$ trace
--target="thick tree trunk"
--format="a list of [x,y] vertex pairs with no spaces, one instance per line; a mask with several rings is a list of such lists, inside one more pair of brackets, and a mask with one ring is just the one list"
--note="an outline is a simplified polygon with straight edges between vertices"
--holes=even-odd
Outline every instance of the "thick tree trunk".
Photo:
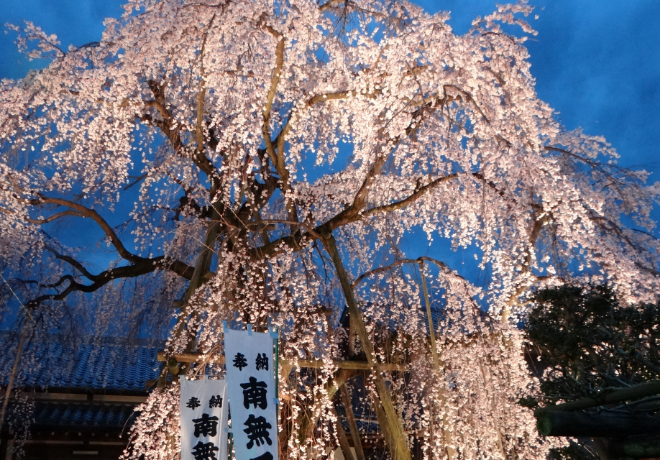
[[546,436],[570,436],[575,437],[580,436],[602,438],[621,438],[629,436],[660,433],[660,416],[641,413],[632,413],[605,411],[598,413],[549,411],[538,416],[537,427],[540,434]]

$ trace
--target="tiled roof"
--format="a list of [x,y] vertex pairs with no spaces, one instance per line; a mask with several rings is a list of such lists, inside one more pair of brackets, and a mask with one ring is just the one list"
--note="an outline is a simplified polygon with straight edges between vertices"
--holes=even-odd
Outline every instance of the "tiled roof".
[[60,431],[70,429],[74,431],[99,430],[121,430],[128,426],[135,416],[131,417],[134,412],[135,403],[66,402],[58,401],[38,401],[33,414],[34,423],[33,428],[48,428]]
[[[146,380],[157,379],[160,369],[157,360],[157,352],[165,345],[160,341],[113,338],[99,338],[87,340],[80,340],[74,345],[58,336],[36,337],[25,343],[15,382],[16,387],[54,390],[59,389],[66,390],[104,392],[144,392]],[[0,333],[0,349],[5,350],[0,355],[0,386],[7,385],[16,354],[18,339],[17,334],[7,333]]]

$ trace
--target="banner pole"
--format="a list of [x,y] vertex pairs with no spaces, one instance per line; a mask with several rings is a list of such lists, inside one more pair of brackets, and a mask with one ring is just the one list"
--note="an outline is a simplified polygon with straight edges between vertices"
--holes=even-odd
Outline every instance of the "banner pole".
[[278,432],[279,434],[280,415],[279,392],[279,329],[276,325],[271,327],[269,318],[269,331],[274,341],[275,367],[275,392],[277,403],[277,420]]
[[229,451],[228,456],[230,460],[234,459],[235,458],[233,454],[233,433],[228,433],[229,445]]

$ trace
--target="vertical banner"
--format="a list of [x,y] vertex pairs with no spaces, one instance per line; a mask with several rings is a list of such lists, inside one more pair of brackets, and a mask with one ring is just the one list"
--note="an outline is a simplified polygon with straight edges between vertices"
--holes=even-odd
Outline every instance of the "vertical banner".
[[273,341],[270,334],[225,329],[225,338],[226,375],[229,401],[231,405],[232,427],[236,460],[276,460],[278,453],[277,437],[278,433],[277,418],[277,406],[274,374],[273,351]]
[[227,460],[227,437],[228,415],[225,380],[210,380],[205,377],[201,380],[188,380],[184,378],[180,378],[181,392],[180,410],[181,418],[181,460]]

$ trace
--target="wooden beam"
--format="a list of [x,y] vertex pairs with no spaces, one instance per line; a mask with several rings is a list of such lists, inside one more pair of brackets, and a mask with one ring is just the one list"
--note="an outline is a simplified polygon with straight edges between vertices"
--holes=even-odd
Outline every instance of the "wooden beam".
[[344,456],[345,460],[356,460],[354,457],[344,430],[341,424],[341,422],[335,411],[336,421],[336,427],[337,435],[340,447]]
[[660,416],[655,416],[644,413],[603,411],[596,413],[552,411],[541,414],[537,419],[537,426],[539,433],[544,436],[560,436],[606,438],[620,438],[628,436],[654,434],[660,433]]
[[[225,364],[225,357],[222,355],[211,356],[195,352],[173,354],[173,358],[180,363],[198,363],[205,362],[217,364]],[[322,360],[298,360],[280,359],[280,365],[284,366],[306,368],[322,368],[326,366],[326,362]],[[333,365],[340,369],[355,370],[372,370],[372,366],[367,362],[357,361],[333,360]],[[405,369],[405,366],[397,364],[377,364],[376,367],[379,371],[401,371]],[[157,360],[161,362],[166,362],[166,352],[158,352]]]
[[631,400],[636,400],[646,397],[660,394],[660,380],[648,382],[619,390],[602,392],[593,398],[583,398],[573,401],[553,406],[548,406],[534,410],[537,418],[542,414],[547,412],[564,411],[574,411]]
[[[372,370],[373,367],[368,362],[356,361],[333,360],[333,365],[340,369],[355,370]],[[281,362],[285,362],[292,366],[297,366],[303,368],[322,368],[327,364],[322,360],[300,360],[296,361],[292,360],[281,360]],[[376,364],[375,367],[380,371],[401,371],[405,369],[405,366],[396,364]]]

